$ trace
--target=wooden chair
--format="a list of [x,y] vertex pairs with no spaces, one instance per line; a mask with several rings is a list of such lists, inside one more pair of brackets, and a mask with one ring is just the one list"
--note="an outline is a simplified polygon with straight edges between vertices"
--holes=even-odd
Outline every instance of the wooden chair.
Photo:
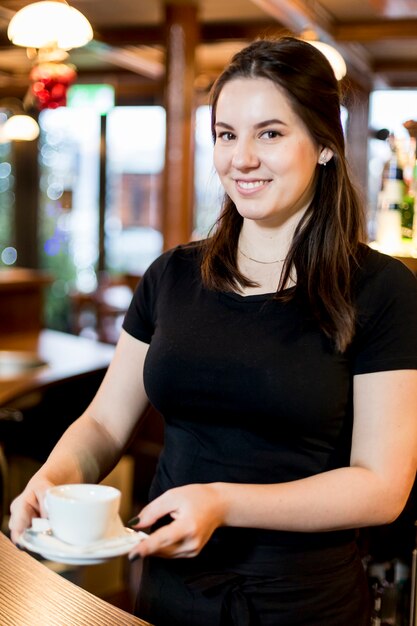
[[70,295],[71,305],[71,331],[75,334],[87,335],[105,343],[115,344],[119,336],[123,319],[131,300],[134,288],[140,279],[138,275],[126,274],[114,278],[105,274],[99,278],[99,287],[92,293],[74,292]]

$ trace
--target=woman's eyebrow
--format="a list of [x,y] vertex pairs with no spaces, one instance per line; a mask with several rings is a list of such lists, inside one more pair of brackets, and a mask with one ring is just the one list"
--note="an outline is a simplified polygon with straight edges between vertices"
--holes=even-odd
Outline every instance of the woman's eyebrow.
[[233,130],[233,127],[230,125],[224,122],[218,121],[216,121],[214,125],[215,127],[220,126],[227,129],[232,130]]
[[[258,129],[266,126],[275,124],[280,125],[287,126],[287,124],[283,121],[277,118],[273,118],[259,122],[254,125],[254,128]],[[233,126],[224,122],[218,121],[215,123],[215,127],[219,126],[223,128],[225,128],[229,130],[233,130]]]
[[254,127],[258,129],[269,125],[274,125],[274,124],[286,126],[287,124],[283,121],[277,118],[274,118],[263,121],[262,121],[254,125]]

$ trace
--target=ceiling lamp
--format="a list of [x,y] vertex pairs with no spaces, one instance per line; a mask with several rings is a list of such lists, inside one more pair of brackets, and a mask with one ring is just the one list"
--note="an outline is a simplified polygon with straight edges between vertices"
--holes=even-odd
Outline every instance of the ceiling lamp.
[[35,139],[39,136],[40,129],[35,119],[26,113],[22,102],[16,98],[2,98],[0,102],[0,143],[12,141],[31,141]]
[[41,1],[25,6],[14,15],[9,24],[7,33],[8,37],[13,44],[29,48],[59,48],[63,50],[68,50],[86,45],[93,37],[93,31],[89,22],[80,11],[69,6],[66,1],[54,0]]
[[337,80],[341,80],[346,75],[347,71],[346,64],[341,54],[332,46],[326,43],[319,41],[316,34],[313,30],[308,29],[301,34],[302,39],[315,47],[325,56],[332,67]]
[[2,141],[31,141],[36,139],[39,135],[39,127],[36,121],[30,116],[22,114],[13,115],[7,119],[7,120],[1,128],[0,135]]

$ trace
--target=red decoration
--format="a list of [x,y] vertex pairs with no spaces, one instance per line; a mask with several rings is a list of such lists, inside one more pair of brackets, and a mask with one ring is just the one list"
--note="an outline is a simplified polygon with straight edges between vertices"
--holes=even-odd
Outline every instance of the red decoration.
[[48,109],[52,109],[66,105],[67,88],[75,81],[77,75],[75,67],[69,64],[52,62],[43,62],[33,67],[30,73],[31,87],[31,92],[34,97],[36,105],[39,110]]

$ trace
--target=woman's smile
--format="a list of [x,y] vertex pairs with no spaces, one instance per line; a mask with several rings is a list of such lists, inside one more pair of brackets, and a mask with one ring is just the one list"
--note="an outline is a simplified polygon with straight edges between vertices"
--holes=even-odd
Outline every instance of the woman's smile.
[[266,180],[267,179],[246,180],[240,179],[236,179],[235,181],[238,189],[243,195],[249,195],[253,192],[256,192],[262,189],[270,183],[270,179]]

